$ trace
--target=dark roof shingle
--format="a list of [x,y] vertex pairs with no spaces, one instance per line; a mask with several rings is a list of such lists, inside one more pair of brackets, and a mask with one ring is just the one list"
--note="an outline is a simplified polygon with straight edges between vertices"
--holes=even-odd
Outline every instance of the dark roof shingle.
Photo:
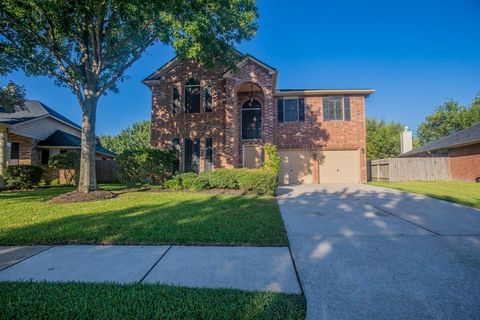
[[480,122],[478,123],[458,132],[443,137],[424,146],[420,147],[399,156],[406,156],[410,156],[428,152],[436,150],[452,148],[453,147],[471,144],[480,143]]
[[10,125],[15,125],[24,122],[47,116],[51,116],[56,118],[80,130],[82,128],[77,124],[54,110],[45,105],[39,101],[35,100],[26,100],[23,108],[17,107],[15,108],[15,112],[8,113],[4,112],[0,112],[0,123]]
[[[44,140],[39,142],[36,146],[53,147],[70,147],[81,148],[81,139],[78,137],[57,129],[54,133]],[[96,152],[114,157],[117,155],[106,148],[104,148],[101,144],[97,142],[96,147]]]

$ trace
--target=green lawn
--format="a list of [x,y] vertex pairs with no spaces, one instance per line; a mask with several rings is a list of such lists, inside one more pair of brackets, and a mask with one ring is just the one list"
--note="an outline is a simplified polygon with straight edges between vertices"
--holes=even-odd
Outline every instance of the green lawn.
[[384,187],[391,188],[424,195],[474,207],[480,208],[480,183],[468,182],[447,181],[439,182],[406,182],[398,183],[373,181],[368,184]]
[[275,293],[248,292],[236,290],[222,289],[196,289],[157,285],[138,284],[130,285],[102,284],[68,283],[47,283],[17,282],[7,283],[0,283],[0,318],[7,319],[166,319],[305,319],[305,302],[302,295],[291,295]]
[[[123,193],[113,199],[83,203],[59,204],[52,204],[45,202],[54,197],[73,189],[66,186],[32,191],[10,192],[0,192],[0,245],[60,244],[208,244],[283,246],[288,244],[286,234],[275,199],[270,197],[219,195],[189,192],[131,192]],[[122,186],[105,186],[111,190],[120,190]]]

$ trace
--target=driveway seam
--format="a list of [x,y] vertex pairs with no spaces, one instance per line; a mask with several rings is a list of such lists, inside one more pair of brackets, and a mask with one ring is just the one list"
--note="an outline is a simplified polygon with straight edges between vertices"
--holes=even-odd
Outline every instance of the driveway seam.
[[409,223],[427,231],[437,236],[441,236],[442,235],[434,231],[420,225],[407,219],[401,217],[389,211],[375,205],[369,202],[362,199],[360,199],[350,195],[346,195],[356,200],[369,205],[378,210],[382,211],[395,217],[405,222]]
[[168,253],[173,246],[174,245],[170,245],[169,247],[158,259],[146,273],[138,282],[138,283],[142,283],[144,280],[158,264],[163,257]]
[[0,271],[2,271],[14,266],[24,261],[33,257],[50,249],[56,246],[50,246],[34,254],[24,258],[2,269],[0,269]]
[[294,259],[290,245],[289,243],[288,248],[290,255],[294,270],[300,289],[302,295],[305,296],[302,283],[300,279],[298,270],[297,269],[296,263]]

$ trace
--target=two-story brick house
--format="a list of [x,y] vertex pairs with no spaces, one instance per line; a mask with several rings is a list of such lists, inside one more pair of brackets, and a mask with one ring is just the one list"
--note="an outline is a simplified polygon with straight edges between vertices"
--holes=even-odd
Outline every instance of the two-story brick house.
[[279,182],[283,184],[333,182],[366,182],[366,160],[365,155],[366,141],[365,100],[375,90],[359,89],[280,90],[276,88],[278,70],[249,55],[244,55],[236,68],[231,70],[209,71],[195,63],[174,58],[144,80],[145,84],[152,89],[152,146],[162,148],[176,147],[179,152],[178,170],[200,172],[220,168],[245,167],[260,167],[263,158],[262,145],[268,143],[276,144],[282,160]]

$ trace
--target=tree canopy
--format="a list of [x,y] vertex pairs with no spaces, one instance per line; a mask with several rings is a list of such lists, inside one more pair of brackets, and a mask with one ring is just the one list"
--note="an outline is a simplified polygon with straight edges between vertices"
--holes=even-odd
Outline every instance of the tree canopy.
[[49,76],[58,85],[70,88],[77,98],[82,111],[82,140],[79,191],[86,192],[97,189],[95,174],[95,127],[98,101],[103,94],[118,91],[118,82],[126,79],[125,71],[140,58],[147,48],[158,42],[172,46],[180,58],[194,60],[208,68],[232,65],[239,56],[232,45],[254,36],[257,28],[257,9],[255,0],[206,0],[198,1],[172,0],[168,1],[116,0],[84,0],[76,1],[54,0],[1,0],[0,5],[0,74],[6,74],[14,70],[21,70],[32,76]]
[[404,130],[404,126],[400,123],[396,122],[390,122],[388,123],[383,120],[378,120],[374,118],[367,118],[367,159],[372,160],[398,156],[400,153],[400,133]]
[[25,87],[16,85],[14,82],[10,81],[6,86],[0,89],[0,112],[14,112],[16,107],[23,108],[25,101]]
[[100,143],[106,148],[118,154],[120,154],[127,150],[136,150],[147,149],[151,147],[150,141],[151,137],[151,122],[148,120],[139,122],[132,125],[132,126],[122,130],[118,135],[100,135]]
[[437,107],[434,112],[426,117],[425,121],[420,124],[417,131],[417,138],[420,145],[424,145],[434,141],[446,135],[460,131],[480,121],[480,95],[478,95],[469,107],[460,106],[458,102],[451,100],[446,101],[445,103]]

